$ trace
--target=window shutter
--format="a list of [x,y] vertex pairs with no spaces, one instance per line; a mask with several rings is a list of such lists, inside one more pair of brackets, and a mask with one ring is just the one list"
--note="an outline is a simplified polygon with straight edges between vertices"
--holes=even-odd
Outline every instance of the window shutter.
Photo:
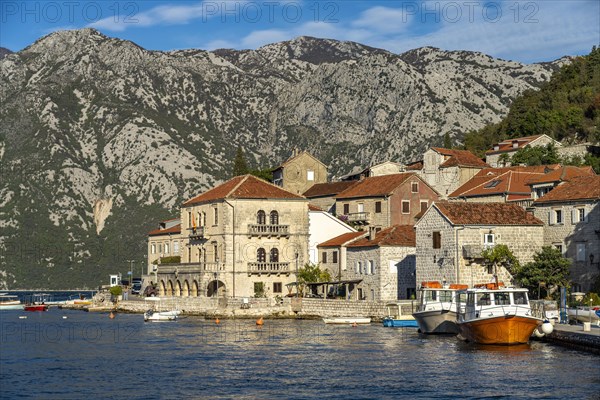
[[589,210],[586,206],[584,209],[585,211],[585,215],[584,219],[585,223],[588,223],[589,221]]
[[554,215],[554,210],[550,210],[548,216],[548,221],[549,225],[551,225],[555,224]]
[[572,211],[572,223],[574,224],[578,222],[578,214],[579,210],[575,208],[573,208]]

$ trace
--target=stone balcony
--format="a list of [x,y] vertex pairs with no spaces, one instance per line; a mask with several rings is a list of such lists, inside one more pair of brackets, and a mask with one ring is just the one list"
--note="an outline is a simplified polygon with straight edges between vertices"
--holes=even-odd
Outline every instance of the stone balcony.
[[157,274],[173,274],[177,272],[178,274],[187,273],[196,273],[213,272],[224,271],[226,266],[222,263],[210,262],[203,263],[189,263],[159,264],[157,270]]
[[289,225],[278,225],[256,224],[249,224],[248,229],[248,237],[257,236],[266,236],[270,237],[274,236],[278,237],[285,236],[289,236]]
[[289,264],[291,263],[285,262],[248,262],[248,275],[255,274],[288,274],[289,276],[290,271]]
[[353,213],[347,214],[348,220],[348,222],[351,222],[361,224],[368,224],[370,220],[370,213],[368,212],[356,212],[358,213]]
[[200,240],[204,239],[205,235],[205,228],[203,227],[198,227],[194,228],[188,228],[189,232],[188,237],[193,240]]

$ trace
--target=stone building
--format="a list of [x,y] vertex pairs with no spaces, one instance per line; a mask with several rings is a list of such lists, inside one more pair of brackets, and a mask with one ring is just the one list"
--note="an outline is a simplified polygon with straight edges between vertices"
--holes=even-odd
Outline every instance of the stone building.
[[356,232],[356,230],[342,221],[325,211],[309,203],[309,261],[313,264],[318,264],[319,262],[318,245],[340,235],[347,233]]
[[405,171],[406,167],[402,164],[390,161],[386,161],[379,164],[374,165],[366,168],[358,167],[355,168],[349,173],[340,177],[340,181],[354,181],[361,180],[367,177],[380,176],[400,173]]
[[366,232],[349,232],[340,235],[321,243],[317,246],[318,252],[318,263],[321,269],[327,270],[332,278],[339,281],[342,277],[342,275],[347,269],[347,246],[358,239],[368,236]]
[[475,176],[482,169],[488,167],[482,160],[467,150],[458,150],[433,147],[424,153],[422,165],[422,169],[418,169],[421,165],[418,163],[414,163],[409,166],[410,170],[417,171],[420,176],[444,198]]
[[294,194],[301,194],[307,191],[314,184],[327,182],[328,175],[327,166],[306,151],[300,152],[294,150],[293,155],[278,167],[273,170],[273,183]]
[[161,294],[180,296],[222,296],[241,297],[284,296],[287,283],[295,282],[295,270],[307,263],[308,247],[308,201],[304,198],[250,175],[236,177],[184,203],[181,208],[181,232],[185,240],[180,264],[160,264],[155,274]]
[[336,203],[335,196],[343,191],[356,184],[356,181],[342,181],[340,182],[317,183],[304,192],[303,196],[310,200],[310,203],[336,216]]
[[157,265],[159,258],[172,257],[180,257],[184,242],[184,236],[181,235],[181,222],[179,218],[159,222],[158,228],[149,232],[148,235],[148,244],[147,259],[148,263],[147,268],[147,274],[152,274],[156,265]]
[[416,287],[415,280],[415,232],[413,226],[402,225],[395,225],[376,233],[371,229],[368,235],[352,242],[347,245],[347,252],[346,269],[342,270],[341,279],[345,281],[353,281],[358,283],[346,294],[348,298],[358,300],[381,301],[392,301],[400,299],[408,299],[415,294]]
[[352,224],[359,226],[371,226],[381,229],[394,225],[414,225],[415,216],[426,209],[432,202],[438,200],[438,193],[415,173],[402,173],[365,178],[351,187],[336,195],[336,208],[337,214]]
[[416,224],[416,282],[433,280],[472,285],[479,283],[493,282],[495,272],[501,282],[510,283],[513,277],[503,266],[496,271],[490,266],[484,264],[481,254],[484,249],[500,244],[505,244],[522,264],[533,260],[533,255],[543,246],[543,222],[516,204],[496,203],[439,202],[432,205],[422,216]]
[[561,184],[544,196],[533,203],[535,216],[544,222],[544,244],[554,246],[562,251],[564,256],[572,260],[571,274],[572,286],[573,291],[589,291],[594,279],[600,272],[600,176],[595,175],[577,177]]
[[548,144],[552,144],[558,148],[560,148],[561,144],[547,135],[543,134],[541,135],[537,135],[525,137],[508,139],[493,145],[493,148],[486,151],[486,163],[493,167],[507,167],[511,165],[510,158],[520,149],[531,146],[547,146]]

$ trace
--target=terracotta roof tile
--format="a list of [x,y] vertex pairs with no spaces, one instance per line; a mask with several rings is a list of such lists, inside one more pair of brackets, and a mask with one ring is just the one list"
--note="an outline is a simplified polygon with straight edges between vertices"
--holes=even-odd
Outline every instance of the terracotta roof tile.
[[436,147],[432,147],[431,149],[445,156],[450,157],[439,166],[442,167],[463,166],[484,167],[489,167],[489,165],[468,150],[462,150],[448,149]]
[[396,188],[413,176],[418,176],[413,173],[401,173],[399,174],[394,174],[371,177],[366,178],[358,182],[354,185],[335,196],[336,199],[371,197],[377,197],[390,195]]
[[325,183],[315,184],[302,194],[309,199],[310,198],[326,196],[332,196],[337,194],[343,191],[356,184],[358,181],[342,181],[340,182],[331,182]]
[[366,232],[348,232],[321,243],[316,247],[339,247],[345,244],[350,241],[354,240],[366,234]]
[[582,176],[586,176],[595,175],[595,173],[591,166],[580,167],[572,166],[564,166],[554,170],[544,175],[531,179],[527,184],[530,185],[544,183],[551,183],[556,182],[567,181],[575,177]]
[[157,229],[153,230],[148,233],[148,236],[157,236],[171,234],[177,234],[181,233],[181,224],[179,224],[167,229]]
[[570,180],[561,184],[553,189],[541,198],[535,201],[534,205],[552,202],[560,202],[574,200],[600,200],[600,175],[592,175],[590,176],[582,176],[573,178]]
[[528,185],[528,181],[544,175],[541,173],[534,173],[509,170],[499,173],[501,171],[494,171],[490,173],[483,173],[484,169],[448,196],[451,198],[487,196],[508,194],[506,195],[517,195],[519,199],[531,197],[531,190]]
[[313,204],[310,204],[309,202],[308,207],[309,211],[324,211],[323,209]]
[[[535,135],[533,136],[524,137],[518,138],[508,139],[501,142],[497,143],[498,149],[496,150],[492,148],[486,151],[486,154],[491,154],[507,152],[511,151],[515,151],[526,146],[528,144],[536,139],[544,135]],[[513,147],[513,141],[517,141],[518,147]]]
[[406,166],[406,170],[422,170],[423,168],[423,160],[419,160],[408,164]]
[[533,216],[518,205],[506,203],[481,203],[459,202],[438,202],[433,204],[453,225],[543,225],[543,222]]
[[244,175],[235,177],[224,183],[203,193],[200,195],[185,202],[182,206],[189,206],[195,204],[209,202],[228,198],[247,199],[304,199],[304,197],[289,192],[277,186],[251,175]]
[[385,246],[397,246],[416,247],[416,234],[413,225],[394,225],[381,231],[376,234],[374,239],[370,240],[366,237],[358,240],[348,245],[349,248],[362,247]]

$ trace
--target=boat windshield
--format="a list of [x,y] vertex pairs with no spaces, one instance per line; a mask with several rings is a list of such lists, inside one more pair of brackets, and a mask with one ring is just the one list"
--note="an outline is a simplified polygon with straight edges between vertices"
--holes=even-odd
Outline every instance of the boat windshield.
[[477,305],[489,305],[491,304],[491,300],[490,295],[489,293],[477,293]]
[[510,305],[510,294],[507,292],[500,292],[498,293],[494,293],[495,306],[496,305]]
[[514,304],[516,304],[527,305],[528,303],[527,293],[525,292],[514,292],[513,295],[514,300]]
[[453,292],[451,291],[443,290],[445,291],[440,291],[439,301],[442,302],[446,302],[451,303],[452,301],[453,296]]
[[424,297],[423,297],[425,301],[433,301],[437,300],[437,291],[435,290],[425,290],[424,293]]

